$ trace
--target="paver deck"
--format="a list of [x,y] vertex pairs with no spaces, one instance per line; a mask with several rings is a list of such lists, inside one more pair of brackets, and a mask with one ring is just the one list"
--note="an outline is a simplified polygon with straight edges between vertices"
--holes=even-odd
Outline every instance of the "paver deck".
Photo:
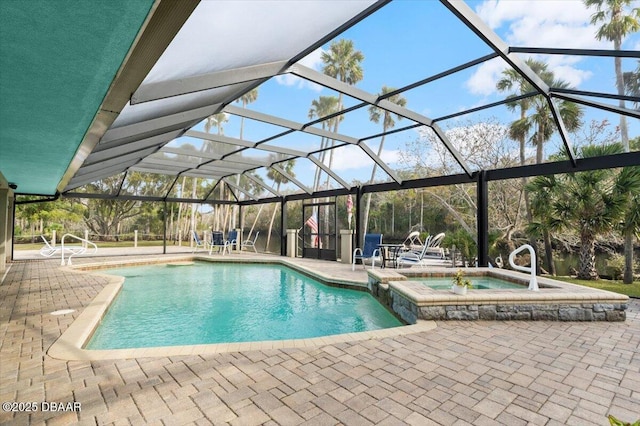
[[[131,424],[334,425],[401,424],[420,425],[442,424],[513,425],[608,424],[607,413],[630,422],[640,418],[640,302],[631,299],[625,322],[454,322],[437,322],[437,328],[416,333],[308,347],[229,352],[216,354],[91,361],[65,361],[52,358],[46,352],[107,283],[107,278],[60,268],[58,259],[15,261],[0,284],[0,402],[33,403],[12,406],[34,412],[0,412],[0,424]],[[348,266],[333,262],[319,262],[315,267],[347,279],[367,279],[362,269],[352,272]],[[55,411],[59,403],[79,403],[80,411]],[[71,314],[55,316],[50,313],[62,309],[75,309]],[[74,259],[78,263],[116,258]]]

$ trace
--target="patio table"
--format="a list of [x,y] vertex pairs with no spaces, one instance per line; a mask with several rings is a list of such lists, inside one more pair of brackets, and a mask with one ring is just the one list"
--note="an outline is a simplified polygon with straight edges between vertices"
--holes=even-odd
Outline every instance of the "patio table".
[[397,262],[398,254],[405,248],[405,244],[379,244],[378,247],[380,249],[382,260],[382,268],[386,268],[386,262],[391,261],[394,269],[398,267]]

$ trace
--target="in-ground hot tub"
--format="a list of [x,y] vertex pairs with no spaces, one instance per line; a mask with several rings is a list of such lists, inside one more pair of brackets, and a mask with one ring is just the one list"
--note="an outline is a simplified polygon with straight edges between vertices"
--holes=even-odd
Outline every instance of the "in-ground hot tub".
[[[442,285],[444,279],[452,280],[458,269],[431,267],[427,269],[383,269],[368,271],[368,285],[371,293],[408,323],[416,323],[418,319],[429,320],[541,320],[564,321],[625,321],[628,301],[628,296],[590,288],[554,280],[544,277],[538,277],[539,291],[528,291],[529,276],[519,272],[493,268],[462,268],[465,278],[474,279],[495,279],[515,286],[515,288],[471,289],[464,295],[455,295],[449,285]],[[439,285],[428,286],[428,279],[439,280]]]

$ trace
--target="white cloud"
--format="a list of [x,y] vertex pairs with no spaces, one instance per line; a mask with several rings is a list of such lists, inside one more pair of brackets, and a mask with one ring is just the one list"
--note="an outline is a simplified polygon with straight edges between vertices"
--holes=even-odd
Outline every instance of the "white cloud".
[[496,83],[501,77],[501,73],[506,67],[506,65],[502,59],[496,58],[481,64],[476,71],[465,84],[472,94],[487,96],[493,93],[496,91]]
[[[371,168],[374,163],[372,159],[361,149],[356,146],[348,146],[338,151],[337,150],[332,163],[332,170],[339,171],[351,170],[366,167]],[[399,163],[400,158],[400,154],[398,150],[387,150],[383,149],[381,159],[388,165]]]
[[[299,88],[307,88],[317,92],[322,91],[322,86],[308,81],[291,74],[283,74],[275,77],[276,83],[286,86],[293,86]],[[321,58],[323,51],[320,47],[302,59],[297,63],[299,63],[305,66],[319,71],[323,62]]]
[[[511,46],[528,47],[542,47],[587,49],[610,48],[609,42],[595,40],[596,27],[590,24],[590,18],[594,11],[586,8],[581,0],[512,1],[500,0],[487,0],[476,8],[478,15]],[[558,55],[535,56],[545,61],[558,78],[565,80],[573,86],[577,86],[592,77],[592,73],[579,67],[583,58]],[[471,93],[485,96],[496,92],[495,86],[505,66],[501,60],[494,60],[481,65],[466,83]]]

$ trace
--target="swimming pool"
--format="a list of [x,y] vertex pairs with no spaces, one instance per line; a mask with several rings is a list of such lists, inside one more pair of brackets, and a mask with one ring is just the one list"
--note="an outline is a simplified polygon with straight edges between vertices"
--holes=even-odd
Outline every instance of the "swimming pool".
[[404,324],[366,292],[349,289],[327,286],[285,266],[258,264],[236,264],[197,262],[190,266],[151,265],[108,270],[103,272],[126,277],[125,283],[87,345],[86,349],[112,349],[203,344],[227,342],[242,342],[307,338],[396,327]]
[[[497,278],[488,276],[482,276],[478,277],[468,277],[472,283],[472,289],[477,290],[508,289],[516,289],[527,290],[526,286],[518,284]],[[430,288],[436,290],[451,290],[452,286],[452,277],[416,277],[411,279],[420,282]]]

